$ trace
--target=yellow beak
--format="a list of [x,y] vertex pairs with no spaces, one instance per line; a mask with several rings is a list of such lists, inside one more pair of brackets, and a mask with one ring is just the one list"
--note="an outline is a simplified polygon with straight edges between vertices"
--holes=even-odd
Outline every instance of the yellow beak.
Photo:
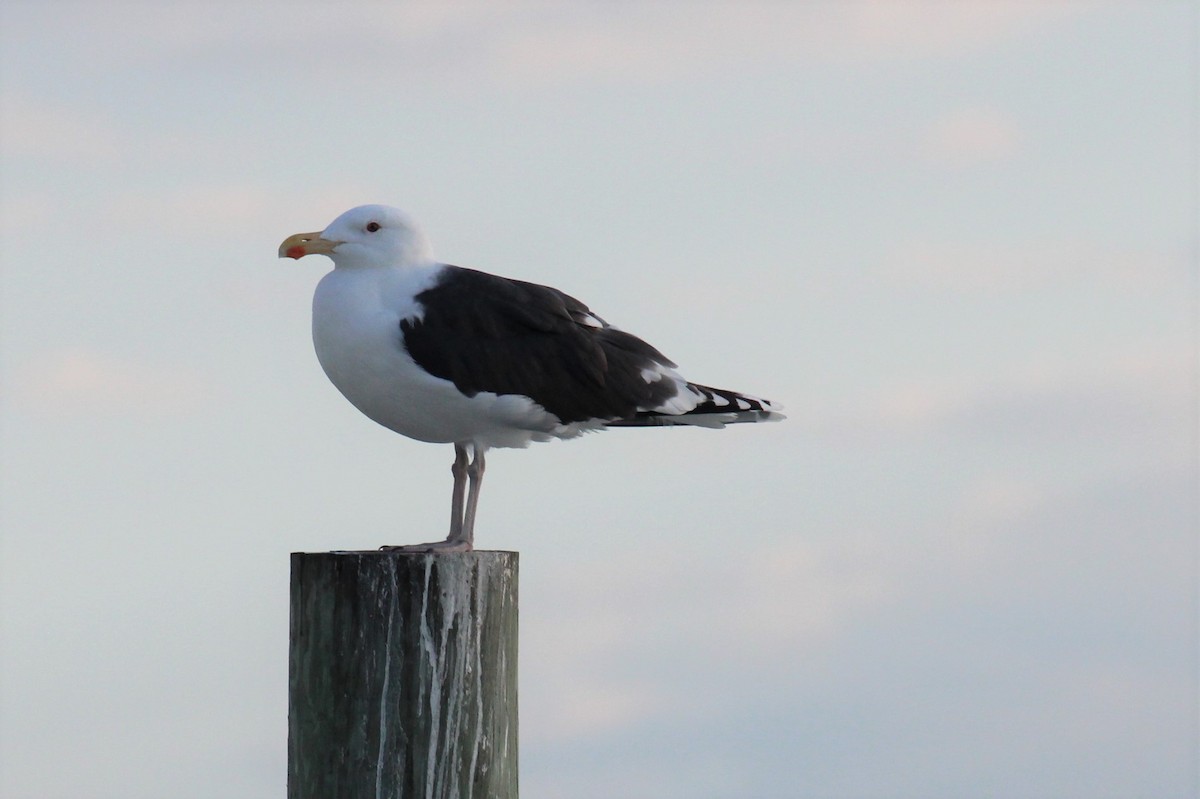
[[343,242],[337,241],[332,241],[322,238],[321,232],[294,234],[283,241],[279,248],[278,254],[280,258],[288,257],[289,258],[298,259],[310,254],[332,254],[335,248]]

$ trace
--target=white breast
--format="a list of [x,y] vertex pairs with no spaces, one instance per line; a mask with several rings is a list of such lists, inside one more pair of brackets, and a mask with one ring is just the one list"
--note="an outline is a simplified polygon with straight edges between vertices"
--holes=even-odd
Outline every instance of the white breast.
[[438,443],[469,442],[486,447],[522,447],[533,441],[579,434],[577,426],[561,427],[558,419],[525,397],[482,392],[468,399],[450,381],[430,375],[418,366],[403,347],[400,320],[421,317],[421,307],[413,297],[433,284],[442,266],[433,265],[423,268],[364,268],[336,269],[321,280],[313,298],[313,336],[317,357],[330,380],[353,405],[374,421],[398,433],[419,440]]

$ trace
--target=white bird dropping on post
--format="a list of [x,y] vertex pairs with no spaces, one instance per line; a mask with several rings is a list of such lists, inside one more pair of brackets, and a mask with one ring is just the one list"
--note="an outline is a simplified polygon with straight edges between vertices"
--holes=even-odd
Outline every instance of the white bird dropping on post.
[[782,420],[779,406],[760,398],[689,382],[674,371],[675,364],[646,342],[605,322],[577,300],[556,289],[437,262],[425,236],[403,212],[383,205],[365,205],[346,211],[321,232],[295,234],[281,243],[278,256],[298,259],[310,254],[329,255],[336,267],[320,281],[313,300],[313,337],[318,360],[335,387],[366,416],[397,433],[422,441],[454,444],[452,519],[446,541],[397,548],[412,551],[470,551],[473,547],[473,527],[488,448],[525,447],[532,441],[573,438],[586,431],[609,427],[685,425],[718,428],[732,423]]

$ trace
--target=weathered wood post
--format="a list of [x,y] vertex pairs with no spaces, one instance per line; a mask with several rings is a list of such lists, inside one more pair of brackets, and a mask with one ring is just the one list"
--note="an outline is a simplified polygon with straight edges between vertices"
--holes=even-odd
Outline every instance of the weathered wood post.
[[466,799],[517,799],[517,553],[493,551],[438,554],[369,551],[291,554],[288,799]]

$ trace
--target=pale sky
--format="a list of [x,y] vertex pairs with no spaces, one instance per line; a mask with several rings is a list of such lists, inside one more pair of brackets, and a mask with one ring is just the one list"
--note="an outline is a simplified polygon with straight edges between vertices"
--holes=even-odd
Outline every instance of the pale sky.
[[364,202],[397,205],[415,215],[445,261],[557,286],[665,352],[689,378],[782,401],[788,421],[723,430],[620,430],[491,455],[476,533],[478,547],[521,551],[521,784],[526,799],[1198,797],[1197,674],[1197,4],[1188,2],[274,4],[13,2],[0,5],[0,376],[0,794],[10,799],[232,799],[285,795],[288,552],[376,547],[445,535],[453,448],[407,441],[361,417],[323,377],[309,340],[310,295],[328,260],[277,261],[278,242]]

